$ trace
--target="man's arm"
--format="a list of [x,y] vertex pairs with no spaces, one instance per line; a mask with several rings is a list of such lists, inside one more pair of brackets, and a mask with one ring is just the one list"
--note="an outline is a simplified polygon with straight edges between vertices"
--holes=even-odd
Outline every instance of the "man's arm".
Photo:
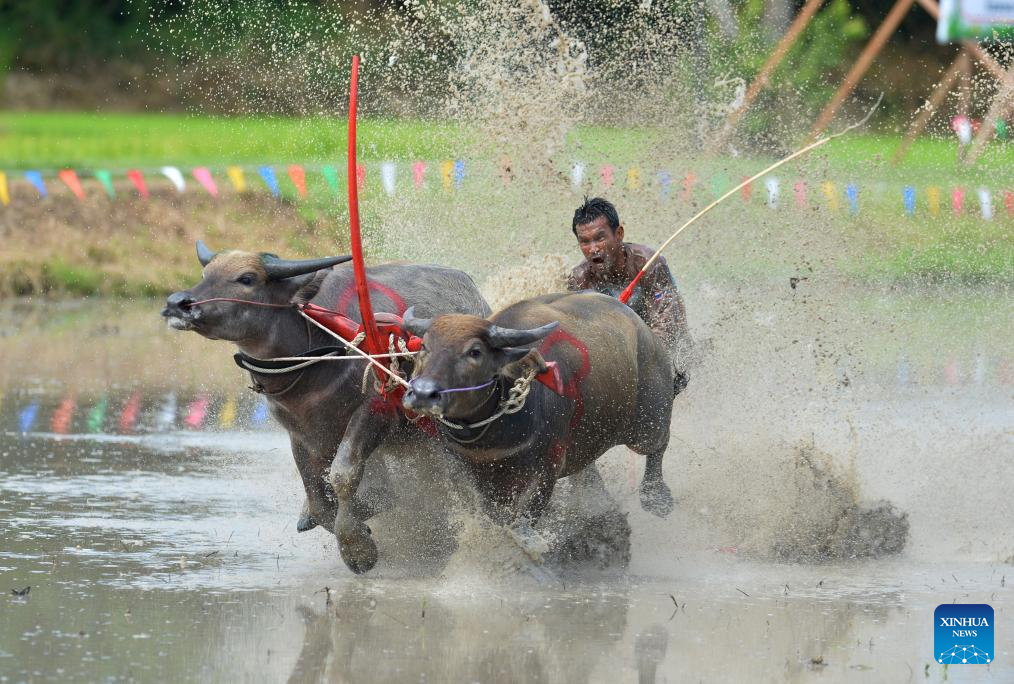
[[588,287],[585,281],[584,275],[580,266],[573,268],[567,278],[566,287],[567,291],[578,291],[586,289]]
[[647,301],[647,323],[661,339],[674,341],[674,338],[686,333],[687,325],[684,301],[677,288],[670,271],[664,261],[659,260],[642,280],[642,285]]

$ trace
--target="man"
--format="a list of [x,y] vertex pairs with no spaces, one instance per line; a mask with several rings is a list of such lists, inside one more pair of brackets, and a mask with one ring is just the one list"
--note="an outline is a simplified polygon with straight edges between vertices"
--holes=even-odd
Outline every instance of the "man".
[[[575,212],[571,227],[586,260],[573,269],[567,284],[568,290],[594,290],[617,298],[654,253],[652,249],[643,245],[624,242],[624,229],[614,205],[602,198],[587,199]],[[688,331],[684,304],[664,259],[660,257],[655,261],[636,287],[628,304],[664,343],[672,358],[675,371],[675,394],[679,394],[688,383],[688,369],[693,343]]]

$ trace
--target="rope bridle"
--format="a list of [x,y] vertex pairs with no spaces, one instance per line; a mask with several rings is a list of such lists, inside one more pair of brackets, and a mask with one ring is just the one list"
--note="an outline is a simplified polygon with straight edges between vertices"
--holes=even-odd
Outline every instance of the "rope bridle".
[[[479,434],[473,438],[464,439],[455,437],[453,433],[446,433],[449,438],[461,444],[470,444],[478,441],[484,437],[491,424],[505,415],[509,415],[519,412],[524,406],[530,392],[531,384],[537,374],[536,370],[532,369],[515,380],[509,391],[507,398],[500,401],[497,410],[489,417],[473,423],[460,424],[447,420],[440,413],[434,416],[437,421],[454,430],[470,430],[478,428],[482,428]],[[474,387],[456,388],[440,391],[444,393],[470,391],[477,390],[498,382],[501,376],[497,376],[488,382]]]

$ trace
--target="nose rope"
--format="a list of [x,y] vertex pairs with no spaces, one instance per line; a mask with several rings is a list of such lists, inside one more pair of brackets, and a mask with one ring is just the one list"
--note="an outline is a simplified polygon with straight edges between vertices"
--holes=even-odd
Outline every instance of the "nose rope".
[[259,302],[234,298],[216,297],[189,303],[186,308],[190,308],[196,306],[207,303],[216,302],[228,302],[239,303],[270,308],[293,308],[295,304],[278,304]]
[[496,376],[487,382],[476,386],[455,388],[439,390],[439,394],[473,391],[483,389],[488,387],[496,382]]

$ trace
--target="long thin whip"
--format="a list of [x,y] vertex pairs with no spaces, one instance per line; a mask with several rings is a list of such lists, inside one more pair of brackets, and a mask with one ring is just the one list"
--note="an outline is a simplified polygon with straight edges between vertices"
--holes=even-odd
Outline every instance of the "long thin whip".
[[804,147],[745,180],[705,207],[676,230],[646,262],[631,282],[619,296],[619,300],[626,304],[632,295],[634,289],[639,281],[664,250],[680,233],[722,202],[746,186],[790,161],[834,139],[842,136],[867,122],[879,105],[883,97],[882,92],[876,102],[863,119],[847,127],[841,131],[818,140]]

